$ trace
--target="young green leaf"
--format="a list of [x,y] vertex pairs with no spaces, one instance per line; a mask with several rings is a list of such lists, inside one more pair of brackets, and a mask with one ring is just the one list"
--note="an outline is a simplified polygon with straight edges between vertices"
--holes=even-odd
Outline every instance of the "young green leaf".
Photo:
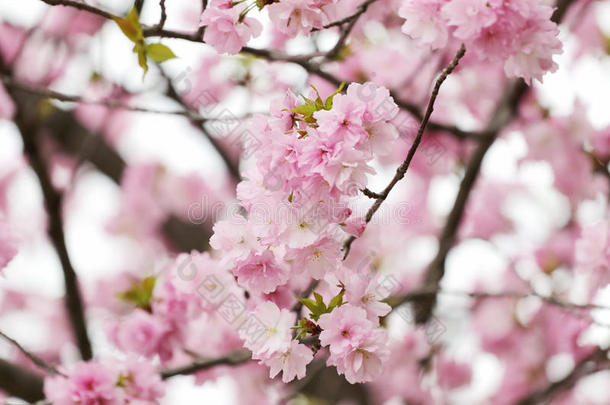
[[311,299],[309,298],[302,298],[298,300],[304,305],[313,313],[317,312],[317,303]]
[[331,311],[335,308],[342,305],[343,303],[344,290],[342,289],[339,294],[332,298],[329,304],[328,309],[329,313]]
[[170,59],[177,58],[170,48],[160,43],[154,43],[146,45],[146,52],[148,57],[152,60],[157,63],[161,63]]
[[328,110],[332,109],[334,97],[342,91],[346,83],[344,80],[340,85],[338,89],[334,92],[325,100],[324,105],[324,109]]
[[124,301],[130,302],[136,305],[136,307],[146,310],[150,310],[151,303],[153,292],[156,282],[156,277],[152,276],[149,276],[136,283],[128,290],[117,294],[118,298]]
[[113,17],[114,20],[125,35],[134,43],[143,40],[143,35],[141,26],[139,22],[139,16],[136,8],[134,6],[129,13],[125,18],[117,17]]

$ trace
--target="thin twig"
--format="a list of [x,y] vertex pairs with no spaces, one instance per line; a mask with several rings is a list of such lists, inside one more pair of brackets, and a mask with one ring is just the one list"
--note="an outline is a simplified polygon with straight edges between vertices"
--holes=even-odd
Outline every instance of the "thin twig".
[[[415,139],[403,163],[397,168],[395,176],[386,187],[378,196],[373,204],[366,214],[365,221],[368,225],[374,215],[388,196],[397,183],[405,176],[417,149],[421,141],[429,120],[434,109],[434,104],[439,93],[441,86],[446,79],[453,71],[457,66],[460,60],[465,54],[466,50],[464,45],[462,45],[449,65],[443,71],[437,79],[429,100],[426,112],[421,122]],[[344,244],[344,260],[348,255],[352,244],[356,237],[351,236]]]
[[10,337],[1,331],[0,332],[0,336],[9,342],[13,345],[23,354],[29,359],[38,367],[48,373],[52,374],[56,374],[64,376],[66,375],[62,373],[54,367],[43,360],[39,357],[27,350],[19,343],[14,339]]
[[199,360],[185,366],[172,369],[165,370],[161,372],[161,375],[164,380],[179,375],[188,375],[220,365],[227,365],[232,366],[239,365],[251,360],[251,351],[245,350],[238,350],[221,357],[213,359]]
[[[230,174],[234,181],[239,182],[241,179],[241,174],[238,166],[227,152],[220,142],[209,133],[205,127],[205,123],[207,119],[195,116],[189,116],[188,118],[191,124],[199,130],[202,134],[210,143],[224,162]],[[168,87],[167,94],[170,98],[179,103],[186,111],[190,111],[190,108],[183,98],[176,90],[171,80],[164,70],[159,65],[160,72],[167,82]]]
[[[48,218],[48,235],[58,255],[63,272],[65,288],[65,300],[67,312],[81,357],[85,360],[91,359],[93,355],[86,324],[84,306],[78,283],[78,279],[70,259],[65,240],[62,216],[62,195],[53,186],[48,169],[41,153],[39,139],[40,128],[36,120],[31,117],[34,112],[18,108],[15,115],[14,121],[18,128],[23,142],[23,151],[39,181]],[[0,59],[0,74],[7,75],[9,72]],[[8,88],[12,99],[16,100],[14,89]]]
[[218,121],[239,119],[240,120],[249,118],[252,114],[246,114],[239,117],[224,118],[220,117],[204,117],[190,110],[180,110],[176,111],[160,110],[149,108],[134,106],[115,100],[91,100],[75,95],[70,95],[45,88],[38,87],[34,87],[17,82],[10,76],[0,74],[0,80],[8,87],[12,87],[18,89],[27,93],[63,102],[68,102],[84,104],[104,106],[110,109],[119,109],[131,112],[182,116],[191,119],[201,120],[206,122],[211,121]]
[[537,298],[551,305],[557,306],[565,309],[590,311],[593,310],[601,310],[610,311],[610,306],[601,305],[592,303],[586,303],[582,304],[567,302],[551,296],[544,296],[533,292],[511,291],[489,292],[449,290],[438,288],[425,288],[425,287],[410,291],[402,296],[388,298],[387,301],[395,308],[408,302],[415,302],[421,299],[429,296],[438,294],[472,298],[477,299],[499,299],[506,298],[521,299],[533,297]]
[[161,15],[160,20],[157,26],[161,29],[163,29],[164,26],[167,18],[166,6],[165,5],[165,0],[160,0],[159,4],[160,4],[161,11]]
[[[459,226],[463,217],[466,205],[479,173],[485,155],[503,128],[509,124],[518,111],[518,107],[528,88],[527,84],[521,78],[510,86],[501,99],[479,142],[466,168],[466,172],[458,190],[458,194],[441,235],[437,253],[427,269],[423,286],[433,289],[437,288],[445,272],[445,263],[448,253],[455,243]],[[415,318],[417,323],[425,323],[429,320],[436,303],[436,296],[434,295],[420,302]],[[558,7],[552,17],[554,22],[559,23],[573,0],[559,0]]]
[[326,29],[337,26],[340,26],[358,19],[362,13],[366,12],[368,6],[378,0],[368,0],[363,3],[359,5],[356,11],[351,15],[337,21],[332,22],[324,26],[323,28]]
[[[325,55],[317,53],[305,55],[290,55],[271,50],[248,47],[243,47],[241,53],[254,55],[272,62],[294,63],[300,66],[308,72],[318,76],[336,86],[338,86],[344,81],[321,69],[317,64],[311,63],[312,58]],[[142,30],[144,37],[157,37],[181,39],[192,42],[204,43],[202,36],[204,27],[201,27],[197,32],[191,33],[179,32],[165,29],[156,25],[154,26],[142,26]],[[454,126],[441,123],[429,122],[428,127],[432,130],[448,132],[454,135],[461,140],[471,138],[477,139],[481,137],[481,133],[474,131],[465,131]],[[70,0],[40,0],[51,5],[62,5],[75,7],[111,19],[116,17],[109,13],[86,4]],[[391,93],[397,105],[402,109],[409,112],[417,118],[421,120],[422,114],[418,106],[409,103],[397,97],[396,93]],[[334,23],[329,24],[326,28],[334,26],[342,25],[351,21],[355,16],[363,13],[356,12],[356,13]]]
[[[343,31],[340,37],[333,48],[325,55],[325,58],[331,60],[335,58],[339,53],[343,47],[349,35],[353,29],[358,20],[367,10],[369,6],[377,0],[367,0],[360,5],[355,13],[348,17],[338,22],[334,25],[341,25],[347,23],[349,24]],[[324,27],[327,28],[334,26],[332,23]]]

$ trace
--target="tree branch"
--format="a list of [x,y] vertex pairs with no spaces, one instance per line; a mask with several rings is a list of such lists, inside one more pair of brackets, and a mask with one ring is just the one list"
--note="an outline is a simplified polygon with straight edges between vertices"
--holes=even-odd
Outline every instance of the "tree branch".
[[341,35],[334,47],[325,55],[325,59],[333,60],[339,53],[343,47],[349,35],[350,34],[359,18],[366,12],[369,6],[377,0],[367,0],[360,5],[355,13],[341,20],[331,23],[324,27],[325,28],[342,25],[348,23],[348,26],[344,30]]
[[31,402],[35,402],[44,399],[43,386],[43,380],[40,376],[29,371],[4,360],[0,358],[0,389],[11,395],[25,400]]
[[188,375],[220,365],[228,365],[233,366],[242,364],[250,360],[252,353],[248,350],[238,350],[221,357],[213,359],[203,360],[196,361],[186,366],[166,370],[161,372],[162,379],[167,379],[179,375]]
[[18,107],[15,118],[15,122],[20,131],[24,147],[24,153],[28,160],[39,181],[43,193],[44,203],[49,218],[48,231],[49,237],[58,255],[63,270],[65,289],[65,299],[67,311],[81,357],[85,360],[91,359],[93,354],[87,330],[83,306],[83,302],[78,284],[77,276],[69,257],[65,241],[62,219],[62,195],[54,188],[39,146],[39,128],[34,118],[26,115],[22,109]]
[[[395,175],[383,191],[379,193],[373,204],[366,214],[365,221],[368,224],[381,205],[387,198],[389,194],[398,182],[405,176],[420,143],[429,120],[434,109],[434,104],[439,93],[441,86],[446,79],[453,71],[457,66],[460,60],[465,54],[466,50],[464,45],[462,45],[449,65],[443,71],[437,79],[428,103],[428,107],[419,127],[417,135],[404,161],[397,169]],[[344,260],[348,255],[352,244],[356,237],[351,236],[344,244]]]
[[[311,74],[317,75],[335,86],[339,86],[342,80],[323,70],[318,65],[309,61],[316,56],[324,56],[319,54],[305,55],[290,55],[270,50],[247,47],[243,47],[240,53],[246,53],[274,62],[295,63]],[[161,25],[142,27],[144,37],[156,37],[180,39],[200,43],[204,43],[201,29],[193,33],[187,33],[164,29]],[[429,129],[451,133],[461,140],[471,138],[477,139],[482,135],[475,131],[464,131],[454,126],[433,122],[429,122]],[[112,14],[88,5],[71,0],[41,0],[48,4],[70,6],[85,10],[109,19],[114,18]],[[419,107],[398,98],[396,94],[392,93],[393,98],[399,107],[421,120],[423,117]],[[366,11],[366,7],[377,0],[368,0],[359,7],[366,5],[365,9],[359,8],[356,13],[334,23],[329,24],[326,28],[342,25],[352,21]],[[207,5],[205,0],[202,4]]]
[[1,331],[0,332],[0,336],[9,342],[14,346],[24,355],[38,367],[48,373],[53,374],[64,375],[51,365],[46,362],[39,357],[27,350],[19,343],[14,339],[10,337]]
[[[518,111],[518,106],[528,88],[527,84],[520,78],[505,93],[485,130],[467,166],[453,207],[448,217],[440,238],[438,251],[428,268],[425,276],[424,287],[437,289],[441,279],[444,275],[446,258],[456,239],[456,235],[464,213],[467,201],[476,181],[484,157],[502,129],[511,121]],[[436,303],[436,296],[432,296],[427,299],[420,301],[420,306],[416,312],[416,323],[426,323],[429,319]],[[559,23],[565,14],[569,5],[575,0],[559,0],[558,6],[552,17],[554,22]]]

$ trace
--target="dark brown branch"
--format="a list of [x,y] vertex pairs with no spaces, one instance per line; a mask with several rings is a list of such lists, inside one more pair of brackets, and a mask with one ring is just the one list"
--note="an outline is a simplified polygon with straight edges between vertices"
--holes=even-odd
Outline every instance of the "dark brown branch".
[[[98,170],[112,179],[115,183],[120,184],[126,163],[118,153],[99,136],[88,131],[77,121],[72,113],[54,108],[50,114],[39,124],[64,152],[77,156],[92,163]],[[162,226],[162,230],[170,245],[177,251],[206,250],[211,233],[209,229],[194,223],[186,222],[174,216],[169,216]],[[10,71],[6,70],[0,74],[8,88],[13,90],[14,99],[19,109],[36,111],[43,98],[53,98],[65,101],[75,101],[64,95],[43,89],[33,89],[15,82],[10,75]],[[34,122],[38,117],[33,117]]]
[[18,342],[4,333],[0,331],[0,336],[9,342],[14,346],[33,363],[38,367],[44,371],[50,374],[55,374],[64,375],[51,365],[46,362],[39,357],[27,350]]
[[40,376],[18,366],[4,360],[0,358],[0,390],[2,390],[10,395],[17,397],[30,402],[35,402],[44,399],[43,386],[43,380]]
[[[434,109],[434,105],[442,84],[457,66],[460,60],[464,55],[466,51],[465,46],[462,45],[449,65],[443,71],[439,76],[436,81],[427,106],[426,112],[421,122],[415,139],[403,163],[397,169],[395,175],[383,191],[379,193],[378,197],[368,211],[365,217],[365,221],[367,225],[398,182],[403,179],[408,169],[421,141],[429,120]],[[344,260],[349,253],[350,249],[355,237],[350,237],[346,242],[344,246]]]
[[167,17],[167,13],[166,9],[165,0],[160,0],[159,4],[160,6],[161,11],[161,15],[160,20],[157,26],[162,29],[164,27]]
[[350,23],[357,19],[364,13],[365,13],[368,7],[377,0],[368,0],[358,6],[357,10],[353,14],[342,19],[337,21],[332,22],[324,26],[324,29],[326,29],[337,26],[341,26],[347,23]]
[[[448,217],[440,238],[438,251],[427,270],[424,282],[424,288],[437,289],[445,271],[445,264],[448,253],[455,243],[458,229],[463,216],[467,201],[474,186],[483,160],[487,152],[502,129],[511,121],[518,111],[518,106],[528,88],[523,80],[519,78],[505,93],[486,128],[467,166],[453,207]],[[416,315],[416,322],[424,323],[429,320],[436,303],[436,296],[432,296],[420,302]],[[559,0],[558,7],[552,17],[554,22],[559,23],[570,5],[575,0]]]
[[[235,182],[239,182],[241,179],[241,175],[239,170],[238,163],[233,160],[219,141],[210,134],[205,127],[206,119],[194,116],[189,116],[188,118],[191,125],[198,129],[204,137],[208,140],[225,164],[231,176]],[[191,109],[176,90],[174,85],[170,79],[160,67],[162,75],[166,78],[168,86],[167,95],[182,106],[186,111],[190,111]]]
[[193,113],[193,112],[185,110],[175,111],[159,110],[133,106],[114,100],[89,100],[77,95],[70,95],[51,90],[46,88],[34,87],[15,81],[12,77],[5,75],[0,75],[0,78],[5,85],[15,88],[30,94],[60,101],[103,106],[112,109],[118,109],[135,112],[158,114],[175,115],[187,117],[193,117],[201,119],[206,119]]
[[43,195],[45,207],[49,218],[48,235],[58,255],[63,272],[65,287],[65,301],[70,322],[72,326],[77,346],[83,360],[90,360],[93,354],[87,331],[83,302],[78,284],[77,276],[69,257],[65,241],[62,216],[62,195],[54,188],[40,149],[39,136],[40,130],[34,118],[27,115],[22,109],[18,108],[15,118],[15,122],[19,129],[23,142],[25,155],[39,180]]
[[535,297],[548,304],[569,310],[579,310],[583,311],[600,310],[610,310],[610,306],[607,306],[590,303],[579,304],[571,302],[567,302],[551,296],[544,296],[533,292],[511,291],[489,292],[482,292],[474,291],[474,292],[455,290],[448,290],[437,288],[418,288],[407,293],[401,296],[391,297],[385,300],[394,308],[409,302],[415,302],[433,295],[447,295],[477,299],[501,299],[505,298],[520,299]]
[[[437,288],[444,274],[446,258],[456,239],[457,231],[465,210],[466,204],[477,178],[484,157],[496,138],[500,130],[510,121],[519,102],[525,93],[528,86],[520,79],[509,91],[505,93],[505,97],[499,105],[486,131],[486,136],[481,139],[468,164],[455,201],[439,240],[439,247],[436,255],[429,266],[425,276],[424,287],[432,289]],[[436,301],[436,297],[432,295],[429,299],[421,301],[417,312],[416,321],[421,324],[428,321]]]
[[228,365],[230,366],[239,365],[251,360],[251,351],[245,350],[239,350],[228,354],[228,355],[213,359],[196,361],[186,366],[166,370],[161,372],[161,375],[164,380],[179,375],[188,375],[220,365]]
[[335,58],[339,53],[343,47],[349,35],[353,29],[358,20],[367,10],[369,6],[377,0],[367,0],[362,3],[354,14],[334,23],[329,24],[323,28],[327,28],[342,25],[347,23],[348,24],[341,34],[341,35],[334,47],[325,55],[325,58],[331,60]]

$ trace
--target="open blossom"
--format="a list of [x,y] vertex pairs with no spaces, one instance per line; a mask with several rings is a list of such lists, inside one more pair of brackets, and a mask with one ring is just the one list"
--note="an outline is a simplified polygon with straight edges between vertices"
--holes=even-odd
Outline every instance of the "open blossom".
[[291,36],[294,36],[300,32],[304,33],[308,33],[314,28],[321,28],[328,20],[325,14],[316,1],[288,0],[274,2],[268,6],[269,16],[277,29],[282,32]]
[[323,346],[329,346],[330,354],[327,364],[336,366],[339,373],[344,374],[350,383],[360,383],[370,381],[381,374],[383,362],[389,357],[389,351],[387,347],[387,331],[377,328],[376,324],[367,319],[367,312],[363,309],[350,304],[346,304],[334,309],[330,314],[325,314],[321,316],[318,323],[323,330],[320,335],[320,341]]
[[337,268],[341,260],[341,246],[339,242],[332,238],[324,236],[319,238],[317,241],[305,247],[296,249],[289,249],[284,257],[285,260],[290,263],[291,267],[296,271],[306,271],[313,279],[322,279],[326,273],[333,271]]
[[238,53],[251,37],[257,37],[262,31],[262,26],[260,22],[253,18],[242,16],[245,4],[242,3],[243,6],[231,6],[230,2],[215,1],[208,5],[202,14],[200,22],[201,26],[205,26],[205,30],[203,40],[214,47],[218,52],[229,53]]
[[345,296],[346,301],[355,306],[363,308],[366,312],[369,320],[377,324],[379,321],[379,317],[387,315],[391,311],[391,307],[387,304],[381,301],[388,296],[391,291],[380,281],[381,277],[379,276],[368,278],[361,275],[351,274],[348,269],[346,272],[349,277],[345,282],[346,291]]
[[358,383],[363,383],[371,381],[378,377],[383,371],[383,364],[389,357],[390,353],[387,347],[387,331],[380,329],[376,329],[366,336],[363,340],[358,343],[357,347],[344,355],[331,355],[328,360],[327,364],[336,366],[338,373],[345,375],[347,381],[353,384]]
[[233,271],[237,278],[238,283],[250,292],[255,294],[272,292],[280,285],[285,284],[288,280],[289,275],[286,268],[277,261],[274,254],[269,249],[259,254],[255,253],[250,254],[247,258],[237,263],[236,267]]
[[264,363],[270,367],[270,377],[273,378],[282,370],[282,381],[285,383],[291,382],[294,378],[301,379],[305,377],[307,364],[311,362],[313,358],[313,354],[310,348],[303,344],[301,344],[294,340],[290,341],[290,347],[285,351],[276,353],[264,362]]
[[109,405],[124,405],[137,403],[158,404],[164,393],[164,388],[158,371],[149,364],[130,357],[128,360],[106,364],[95,361],[78,363],[75,367],[67,372],[65,376],[53,376],[45,379],[44,388],[46,399],[57,405],[96,405],[100,404]]
[[455,26],[454,36],[463,40],[471,38],[479,34],[483,28],[487,27],[494,23],[498,18],[496,13],[487,0],[452,0],[445,4],[442,9],[442,16],[446,19],[449,26]]
[[295,321],[296,314],[286,309],[279,309],[273,302],[267,301],[258,305],[254,311],[250,313],[239,331],[240,336],[245,342],[245,347],[253,351],[253,359],[265,360],[270,358],[277,353],[285,353],[290,347],[290,343],[292,336],[292,327]]
[[161,319],[141,309],[137,309],[121,321],[110,327],[110,338],[120,349],[130,352],[139,354],[148,357],[165,352],[164,345],[168,343],[167,336],[170,331],[169,326]]
[[62,376],[56,376],[45,380],[44,389],[46,398],[52,403],[58,405],[72,405],[76,404],[91,405],[101,404],[114,405],[119,405],[124,403],[124,394],[117,385],[118,379],[118,375],[112,370],[97,362],[91,362],[87,363],[80,363],[69,373],[67,378]]
[[433,49],[443,48],[447,44],[448,38],[448,30],[444,22],[439,18],[441,7],[444,1],[438,0],[407,0],[403,2],[398,14],[406,20],[402,27],[402,32],[419,41],[420,45],[427,46]]
[[158,404],[159,399],[163,397],[164,393],[164,387],[159,372],[148,363],[139,360],[134,358],[128,358],[120,368],[119,385],[123,388],[128,399],[128,403],[133,403],[133,401],[146,401],[146,403]]

